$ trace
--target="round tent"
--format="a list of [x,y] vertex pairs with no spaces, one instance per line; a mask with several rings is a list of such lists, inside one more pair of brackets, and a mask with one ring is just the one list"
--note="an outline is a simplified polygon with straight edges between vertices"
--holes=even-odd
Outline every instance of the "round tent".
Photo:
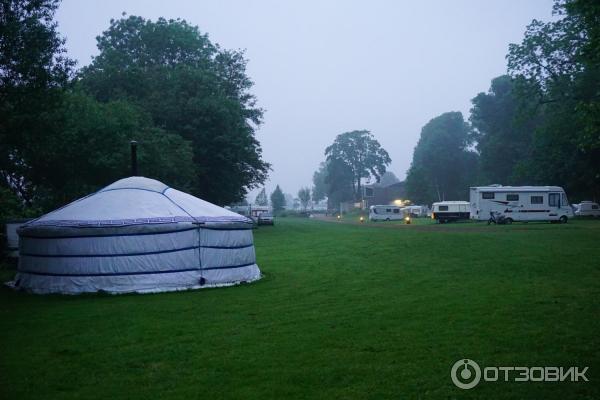
[[130,177],[116,182],[98,191],[28,223],[19,229],[19,267],[14,283],[16,287],[37,293],[77,293],[103,291],[114,293],[137,292],[156,292],[235,284],[260,279],[260,271],[256,263],[252,231],[252,220],[183,192],[171,188],[158,181],[142,177]]

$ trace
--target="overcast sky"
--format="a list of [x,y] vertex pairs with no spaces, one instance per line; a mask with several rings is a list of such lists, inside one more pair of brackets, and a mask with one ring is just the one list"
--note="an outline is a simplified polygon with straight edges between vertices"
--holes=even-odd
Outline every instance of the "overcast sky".
[[551,18],[552,0],[354,1],[294,1],[103,0],[99,1],[64,0],[57,14],[60,32],[66,37],[70,56],[78,60],[80,66],[87,65],[97,53],[95,37],[108,28],[110,18],[119,18],[122,12],[151,19],[182,17],[208,34],[211,40],[225,48],[246,50],[248,73],[255,83],[253,90],[266,114],[257,136],[262,145],[264,158],[273,168],[266,188],[270,193],[277,183],[286,191],[295,195],[301,186],[310,186],[313,173],[324,158],[324,149],[342,132],[363,129],[370,130],[393,158],[389,169],[401,179],[405,177],[422,126],[435,116],[448,111],[461,111],[467,119],[471,100],[478,92],[487,91],[491,79],[506,72],[506,55],[509,42],[520,42],[526,25],[534,18],[547,20]]

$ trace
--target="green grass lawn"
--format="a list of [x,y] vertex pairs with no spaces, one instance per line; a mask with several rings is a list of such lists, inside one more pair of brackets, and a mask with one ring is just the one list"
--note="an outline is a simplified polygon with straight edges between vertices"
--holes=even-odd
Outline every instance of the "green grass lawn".
[[[487,226],[483,224],[450,224],[442,228],[423,222],[409,226],[380,223],[359,225],[287,218],[280,218],[275,226],[255,230],[257,257],[265,278],[252,284],[228,288],[147,295],[35,296],[0,287],[0,399],[102,398],[155,399],[185,398],[226,399],[333,399],[417,399],[479,398],[600,399],[600,221],[573,221],[566,225],[538,224],[514,224],[510,226]],[[467,392],[454,387],[449,376],[451,365],[460,358],[471,358],[483,366],[588,366],[588,383],[483,382]],[[9,271],[1,271],[3,280],[10,278]]]

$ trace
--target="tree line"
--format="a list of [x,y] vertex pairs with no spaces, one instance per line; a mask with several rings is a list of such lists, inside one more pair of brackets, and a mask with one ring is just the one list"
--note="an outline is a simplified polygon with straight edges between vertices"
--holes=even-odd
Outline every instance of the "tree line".
[[74,61],[66,56],[65,39],[60,36],[54,17],[60,0],[7,0],[1,2],[0,67],[0,197],[4,205],[3,216],[47,211],[129,175],[129,140],[138,140],[139,171],[142,175],[160,180],[217,204],[227,204],[242,199],[249,190],[263,184],[271,166],[262,159],[262,149],[254,134],[262,122],[263,112],[251,91],[253,83],[246,73],[246,60],[243,52],[222,49],[196,27],[181,19],[152,21],[136,16],[126,16],[110,21],[108,28],[97,37],[98,54],[88,66],[77,69]]
[[480,93],[472,99],[472,108],[467,122],[460,112],[449,112],[434,118],[423,127],[406,180],[407,191],[410,199],[418,203],[430,203],[434,201],[468,199],[468,186],[491,184],[516,185],[558,185],[564,187],[573,200],[600,199],[600,2],[593,0],[556,0],[552,11],[558,19],[552,22],[533,21],[527,26],[522,43],[508,45],[508,74],[493,79],[488,93]]
[[[284,194],[279,185],[276,185],[276,189],[267,197],[266,189],[263,187],[256,196],[253,205],[262,206],[270,206],[275,214],[280,214],[288,205],[296,208],[294,204],[294,198],[289,194]],[[311,200],[311,190],[307,187],[301,187],[297,193],[298,199],[298,205],[301,209],[302,212],[307,210]],[[242,202],[235,205],[248,205],[247,200]],[[286,197],[290,197],[292,199],[287,199]]]

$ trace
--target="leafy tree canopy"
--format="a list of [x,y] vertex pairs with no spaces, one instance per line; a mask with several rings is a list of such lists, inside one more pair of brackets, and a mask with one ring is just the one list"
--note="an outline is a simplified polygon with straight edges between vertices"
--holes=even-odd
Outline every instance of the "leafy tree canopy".
[[510,44],[508,59],[509,73],[521,82],[522,97],[535,93],[538,100],[538,115],[542,120],[535,132],[531,157],[528,169],[532,171],[537,183],[561,185],[580,196],[591,192],[596,199],[600,193],[600,3],[592,0],[557,0],[554,6],[554,12],[558,19],[547,23],[535,20],[527,27],[523,41],[519,44]]
[[262,189],[257,195],[255,199],[255,204],[261,206],[268,206],[269,204],[265,188],[262,188]]
[[351,201],[354,199],[355,193],[353,185],[354,183],[354,176],[351,167],[342,160],[338,158],[329,158],[326,164],[326,170],[325,183],[327,186],[328,209],[337,209],[341,202]]
[[129,141],[135,139],[138,143],[138,168],[147,176],[167,182],[172,186],[185,190],[191,190],[194,180],[191,143],[175,134],[169,133],[153,126],[149,118],[128,102],[118,101],[99,103],[88,95],[75,91],[66,94],[63,104],[53,117],[54,121],[60,121],[61,131],[47,138],[45,150],[36,153],[37,157],[33,161],[35,166],[33,175],[39,191],[46,209],[55,207],[93,191],[102,186],[129,175],[130,171]]
[[7,91],[11,89],[25,88],[31,92],[64,85],[70,76],[74,62],[65,56],[64,38],[60,37],[56,29],[58,25],[52,20],[59,4],[60,0],[3,0],[0,4],[0,84],[2,88],[2,95],[8,95]]
[[328,186],[326,182],[325,182],[327,174],[327,165],[325,162],[321,162],[318,170],[314,172],[313,176],[313,180],[312,197],[313,202],[318,202],[324,199],[327,195],[328,190]]
[[97,38],[100,54],[80,73],[80,85],[100,101],[127,100],[149,114],[155,126],[169,133],[176,134],[192,144],[195,180],[192,193],[215,203],[222,204],[240,200],[248,191],[264,182],[270,165],[261,159],[262,150],[254,135],[256,127],[261,123],[263,110],[256,106],[256,98],[248,92],[253,83],[245,73],[246,63],[242,52],[223,50],[209,41],[208,36],[183,20],[164,20],[150,21],[140,17],[132,16],[111,21],[110,28]]
[[59,3],[58,0],[5,0],[0,3],[0,177],[4,186],[17,194],[18,198],[30,206],[34,196],[36,182],[32,175],[39,172],[34,160],[47,145],[47,138],[61,129],[50,116],[61,105],[63,89],[67,85],[74,63],[65,56],[64,39],[58,35],[53,17]]
[[333,144],[326,148],[325,153],[328,161],[335,160],[339,160],[346,164],[350,169],[352,177],[354,195],[355,199],[359,199],[361,191],[361,179],[373,176],[378,179],[386,170],[386,167],[392,162],[386,150],[382,148],[380,144],[369,131],[365,130],[344,133],[337,136]]
[[305,211],[307,208],[311,198],[311,192],[309,188],[305,187],[299,190],[298,195],[302,209]]
[[276,214],[282,211],[286,205],[286,201],[283,193],[279,185],[277,185],[274,191],[271,193],[270,198],[273,211]]
[[481,181],[487,184],[525,184],[532,177],[528,174],[524,174],[526,161],[530,158],[533,135],[539,120],[536,116],[537,110],[537,104],[528,97],[522,98],[519,93],[515,79],[505,75],[492,80],[490,90],[486,93],[480,93],[473,99],[470,120],[472,127],[472,139],[476,141],[476,148],[480,155]]
[[468,188],[475,181],[477,168],[477,154],[468,149],[471,142],[468,125],[460,112],[449,112],[441,115],[428,122],[422,129],[420,138],[414,151],[412,163],[407,175],[407,193],[411,201],[415,203],[429,203],[442,200],[463,200],[468,197]]

